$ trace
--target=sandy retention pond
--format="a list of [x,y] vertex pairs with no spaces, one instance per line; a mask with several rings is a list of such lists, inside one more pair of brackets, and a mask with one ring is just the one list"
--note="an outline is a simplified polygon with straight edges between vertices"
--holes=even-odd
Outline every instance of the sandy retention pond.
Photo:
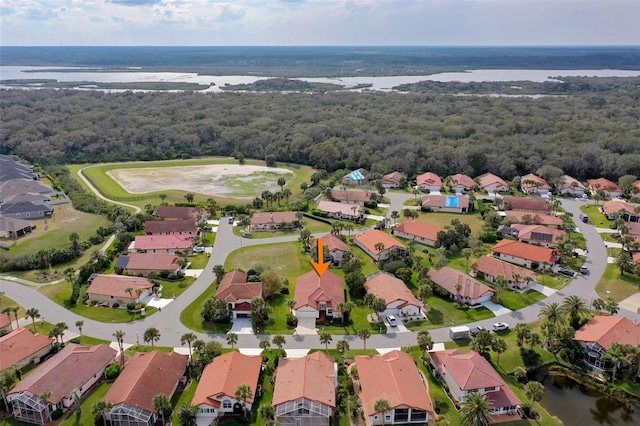
[[249,165],[217,164],[200,166],[156,167],[128,169],[114,169],[106,173],[128,192],[134,194],[139,194],[172,189],[208,195],[215,195],[250,199],[259,196],[261,192],[268,190],[272,192],[280,190],[277,184],[278,177],[283,176],[289,181],[294,173],[288,169]]

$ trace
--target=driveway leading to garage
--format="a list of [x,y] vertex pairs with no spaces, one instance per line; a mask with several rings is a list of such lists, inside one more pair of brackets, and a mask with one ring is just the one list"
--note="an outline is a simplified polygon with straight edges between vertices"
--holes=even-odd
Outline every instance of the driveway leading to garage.
[[228,333],[245,334],[254,334],[251,318],[237,318],[233,320],[232,327]]
[[316,324],[316,319],[308,317],[299,317],[298,320],[298,324],[296,328],[295,333],[301,335],[317,335]]
[[509,309],[502,306],[491,301],[486,301],[481,303],[481,305],[485,307],[491,311],[496,316],[507,314],[511,313],[513,311]]

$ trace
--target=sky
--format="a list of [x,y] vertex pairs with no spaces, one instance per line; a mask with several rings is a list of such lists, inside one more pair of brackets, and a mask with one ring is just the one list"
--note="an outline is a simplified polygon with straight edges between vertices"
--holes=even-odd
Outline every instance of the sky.
[[640,45],[640,0],[274,0],[247,0],[229,1],[207,0],[0,0],[0,46],[57,46],[61,45],[132,46],[150,45],[161,46],[263,46],[348,45],[353,46],[420,45],[424,46],[531,45]]

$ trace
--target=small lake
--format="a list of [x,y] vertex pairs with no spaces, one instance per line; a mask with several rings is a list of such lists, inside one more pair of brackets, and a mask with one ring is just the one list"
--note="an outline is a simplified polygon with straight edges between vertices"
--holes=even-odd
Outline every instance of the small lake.
[[[427,80],[443,82],[482,82],[505,81],[531,81],[535,82],[552,81],[549,77],[556,76],[622,77],[631,77],[640,76],[640,71],[616,70],[542,70],[520,69],[507,70],[503,69],[484,69],[465,72],[456,72],[442,73],[424,76],[401,76],[322,78],[298,78],[310,82],[334,83],[352,87],[362,84],[371,84],[370,90],[385,91],[392,91],[392,87],[402,84],[416,83]],[[248,84],[268,77],[259,77],[247,75],[225,76],[213,76],[184,72],[149,72],[133,69],[129,71],[105,72],[96,72],[88,69],[84,70],[79,68],[77,72],[56,72],[56,67],[14,66],[0,66],[0,80],[9,79],[53,79],[63,82],[76,82],[80,81],[109,83],[120,82],[181,82],[196,83],[207,85],[216,84],[201,92],[221,92],[220,86],[228,84]],[[23,72],[28,69],[33,72]],[[74,69],[70,67],[64,69]]]
[[640,408],[635,407],[630,409],[615,399],[597,392],[589,391],[570,379],[558,376],[554,377],[548,376],[544,381],[546,396],[540,403],[553,415],[559,418],[567,426],[614,425],[640,424]]

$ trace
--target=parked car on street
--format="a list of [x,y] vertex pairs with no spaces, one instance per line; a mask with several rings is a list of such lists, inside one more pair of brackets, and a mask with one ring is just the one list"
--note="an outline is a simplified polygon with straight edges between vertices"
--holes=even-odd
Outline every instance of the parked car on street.
[[575,272],[570,270],[566,269],[559,268],[557,272],[562,275],[570,278],[574,278],[576,274]]
[[487,328],[483,326],[478,326],[471,329],[470,333],[473,337],[477,336],[480,332],[484,331],[487,331]]
[[503,322],[497,322],[492,325],[492,330],[495,332],[507,330],[509,329],[509,325],[507,323]]

